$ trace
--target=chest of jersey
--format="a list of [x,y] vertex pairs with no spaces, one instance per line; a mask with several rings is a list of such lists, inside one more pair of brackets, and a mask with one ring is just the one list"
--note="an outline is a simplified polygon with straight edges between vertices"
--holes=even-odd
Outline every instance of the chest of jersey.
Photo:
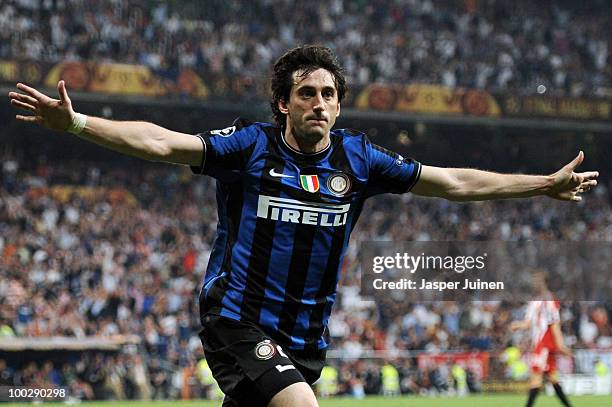
[[257,218],[268,219],[279,222],[326,227],[334,227],[346,225],[351,209],[359,198],[362,182],[355,174],[335,167],[325,160],[313,164],[303,165],[281,156],[269,155],[257,161],[248,171],[245,193],[251,196],[251,202],[257,202],[256,213]]

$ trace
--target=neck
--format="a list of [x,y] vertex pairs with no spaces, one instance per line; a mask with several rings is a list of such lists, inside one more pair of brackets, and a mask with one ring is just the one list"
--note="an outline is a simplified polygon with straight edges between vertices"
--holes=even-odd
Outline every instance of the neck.
[[325,136],[315,141],[311,141],[306,138],[308,137],[296,137],[291,128],[287,127],[283,135],[286,142],[291,148],[302,153],[311,154],[319,152],[325,149],[329,146],[330,140],[329,133]]

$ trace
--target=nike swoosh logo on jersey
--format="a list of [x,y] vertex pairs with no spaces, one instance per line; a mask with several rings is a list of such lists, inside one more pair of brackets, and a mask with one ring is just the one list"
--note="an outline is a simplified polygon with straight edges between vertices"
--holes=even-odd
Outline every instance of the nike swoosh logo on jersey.
[[273,167],[269,172],[270,176],[275,177],[293,178],[294,178],[294,176],[282,174],[283,173],[277,173]]

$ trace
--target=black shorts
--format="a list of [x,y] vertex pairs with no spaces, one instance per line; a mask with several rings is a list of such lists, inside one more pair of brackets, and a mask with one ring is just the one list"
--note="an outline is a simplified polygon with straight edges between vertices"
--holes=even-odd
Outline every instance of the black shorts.
[[256,325],[208,313],[202,317],[203,328],[199,335],[202,342],[206,358],[214,376],[225,396],[223,407],[247,406],[252,407],[265,407],[277,393],[294,383],[305,382],[311,385],[318,379],[325,362],[325,350],[309,351],[292,350],[281,347]]

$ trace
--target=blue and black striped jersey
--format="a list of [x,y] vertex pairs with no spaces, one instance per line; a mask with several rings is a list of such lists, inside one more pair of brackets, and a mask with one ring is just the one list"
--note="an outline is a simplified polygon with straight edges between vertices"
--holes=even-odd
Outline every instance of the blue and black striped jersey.
[[331,144],[322,151],[312,154],[304,154],[294,150],[286,143],[279,128],[267,123],[251,123],[238,121],[226,129],[210,131],[199,135],[205,147],[201,167],[191,167],[195,173],[209,175],[217,179],[217,198],[219,221],[216,238],[200,296],[201,313],[210,312],[230,318],[255,323],[282,345],[294,349],[322,349],[328,346],[326,328],[334,301],[343,257],[352,230],[359,216],[365,199],[380,193],[403,193],[409,191],[419,179],[421,164],[371,143],[363,133],[344,129],[331,131]]

